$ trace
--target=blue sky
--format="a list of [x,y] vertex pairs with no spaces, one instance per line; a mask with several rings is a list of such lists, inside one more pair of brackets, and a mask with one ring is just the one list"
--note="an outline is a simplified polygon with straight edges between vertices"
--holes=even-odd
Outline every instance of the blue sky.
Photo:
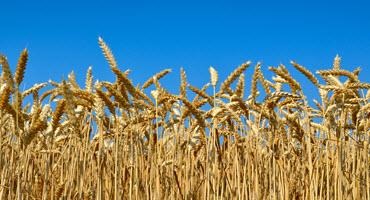
[[[28,47],[30,56],[24,84],[28,87],[37,82],[67,78],[68,73],[74,70],[81,83],[89,65],[93,66],[94,77],[100,80],[115,80],[97,44],[97,37],[102,36],[111,48],[122,70],[131,69],[130,77],[136,83],[142,83],[153,74],[163,69],[172,68],[173,72],[161,81],[170,91],[177,92],[179,83],[179,69],[184,66],[190,83],[199,87],[209,81],[208,67],[211,65],[218,70],[222,81],[237,65],[249,60],[255,63],[261,60],[263,70],[269,78],[268,66],[276,66],[281,63],[286,65],[304,86],[305,92],[310,97],[312,86],[288,64],[290,60],[294,60],[313,71],[330,67],[335,55],[339,54],[342,58],[343,67],[351,70],[358,66],[362,67],[361,80],[367,81],[370,73],[370,3],[355,1],[339,2],[301,1],[189,1],[116,1],[24,1],[1,1],[0,53],[6,54],[13,68],[22,49]],[[248,88],[253,69],[249,68],[246,73]]]

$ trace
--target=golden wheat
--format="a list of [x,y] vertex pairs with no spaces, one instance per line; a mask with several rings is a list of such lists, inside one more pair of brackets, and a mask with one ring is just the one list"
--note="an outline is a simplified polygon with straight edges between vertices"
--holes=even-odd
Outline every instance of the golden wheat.
[[[370,153],[369,149],[370,127],[370,84],[359,80],[360,68],[352,72],[341,68],[339,55],[335,58],[332,69],[318,71],[321,83],[309,70],[294,62],[293,66],[313,83],[319,94],[319,100],[311,100],[311,96],[305,96],[300,84],[283,65],[269,68],[276,74],[270,80],[262,74],[262,63],[257,63],[252,74],[245,71],[251,62],[246,62],[233,71],[220,85],[220,89],[216,92],[219,76],[215,69],[210,66],[211,81],[199,88],[188,83],[185,71],[181,69],[179,95],[171,94],[160,79],[171,71],[164,70],[151,77],[141,86],[135,86],[128,76],[130,71],[120,71],[112,52],[103,39],[99,38],[99,45],[115,77],[115,82],[97,81],[94,85],[91,66],[87,70],[84,89],[78,85],[78,78],[71,72],[67,80],[37,84],[22,92],[19,87],[23,79],[28,57],[26,48],[21,54],[13,77],[6,56],[0,56],[2,74],[0,85],[0,199],[370,199]],[[143,90],[153,84],[156,88],[149,92]],[[249,94],[244,94],[246,86],[251,88]],[[340,75],[348,78],[344,83]],[[260,91],[257,85],[258,81],[262,86]],[[208,93],[209,85],[214,90]]]

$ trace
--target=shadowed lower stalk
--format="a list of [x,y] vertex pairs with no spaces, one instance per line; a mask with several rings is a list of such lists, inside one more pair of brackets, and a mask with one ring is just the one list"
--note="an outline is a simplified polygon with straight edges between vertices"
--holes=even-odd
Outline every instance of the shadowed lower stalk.
[[[119,158],[118,156],[119,140],[118,130],[115,130],[115,144],[114,142],[115,150],[115,168],[114,175],[115,173],[114,182],[114,199],[117,200],[119,199],[118,188],[118,178],[119,174],[118,170],[119,170],[118,162]],[[118,127],[117,124],[117,119],[115,119],[116,127]]]
[[103,125],[101,121],[102,120],[98,120],[100,121],[98,126],[99,132],[99,140],[98,157],[98,176],[97,193],[97,200],[102,200],[103,198],[103,170],[102,157],[104,141],[103,138]]
[[[161,198],[161,194],[160,181],[159,176],[160,178],[160,166],[161,150],[158,142],[156,141],[155,142],[155,143],[156,163],[155,171],[156,175],[156,190],[157,188],[156,198],[159,199]],[[155,135],[156,140],[158,140],[162,138],[160,137],[159,132],[158,113],[158,101],[159,91],[157,90],[155,90],[151,92],[151,93],[155,100],[155,114],[156,132],[156,137]],[[155,75],[154,78],[155,79],[156,79]]]

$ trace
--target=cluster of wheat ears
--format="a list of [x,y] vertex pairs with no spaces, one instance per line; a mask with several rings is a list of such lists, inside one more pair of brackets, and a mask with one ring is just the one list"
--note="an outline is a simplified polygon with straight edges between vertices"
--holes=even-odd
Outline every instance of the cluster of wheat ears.
[[29,89],[23,91],[19,89],[24,76],[28,55],[27,50],[22,51],[13,75],[5,56],[0,55],[0,64],[2,68],[0,83],[0,199],[370,199],[370,153],[369,149],[370,117],[370,84],[358,81],[359,69],[352,71],[341,69],[341,59],[337,56],[331,69],[317,71],[320,81],[308,70],[295,62],[291,62],[292,66],[306,77],[318,90],[321,100],[309,102],[303,93],[299,82],[294,79],[284,65],[269,68],[274,74],[271,81],[265,78],[258,62],[254,67],[250,83],[246,84],[244,72],[252,64],[246,61],[237,68],[220,84],[217,71],[210,66],[210,82],[201,88],[194,87],[187,82],[186,73],[182,68],[179,94],[170,94],[160,83],[160,79],[171,71],[167,69],[152,76],[141,86],[135,86],[128,77],[129,71],[121,71],[110,49],[100,37],[99,44],[112,72],[116,77],[116,82],[94,81],[91,67],[87,70],[85,87],[79,86],[73,73],[60,83],[52,81],[35,85]]

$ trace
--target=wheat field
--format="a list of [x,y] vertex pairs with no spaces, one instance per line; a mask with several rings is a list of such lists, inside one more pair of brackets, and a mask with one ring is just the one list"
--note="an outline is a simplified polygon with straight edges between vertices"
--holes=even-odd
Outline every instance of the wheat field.
[[[51,82],[41,83],[22,91],[20,87],[24,78],[28,57],[27,48],[21,53],[13,74],[6,57],[0,54],[0,64],[2,68],[0,83],[0,199],[185,199],[370,199],[370,84],[359,81],[360,68],[350,71],[342,69],[340,56],[335,57],[332,68],[318,71],[314,74],[301,65],[293,61],[289,65],[290,70],[283,65],[265,68],[259,63],[246,62],[237,67],[226,79],[220,82],[216,68],[210,67],[209,83],[199,88],[187,83],[187,73],[181,69],[178,95],[168,92],[160,79],[169,74],[172,70],[166,69],[152,76],[143,84],[135,86],[129,78],[130,70],[122,71],[107,44],[100,37],[98,43],[115,78],[115,82],[95,81],[92,68],[87,69],[84,86],[79,85],[73,72],[62,82]],[[320,95],[318,100],[305,96],[299,82],[290,74],[291,70],[297,70],[315,87]],[[269,79],[263,75],[264,68],[275,74]]]

